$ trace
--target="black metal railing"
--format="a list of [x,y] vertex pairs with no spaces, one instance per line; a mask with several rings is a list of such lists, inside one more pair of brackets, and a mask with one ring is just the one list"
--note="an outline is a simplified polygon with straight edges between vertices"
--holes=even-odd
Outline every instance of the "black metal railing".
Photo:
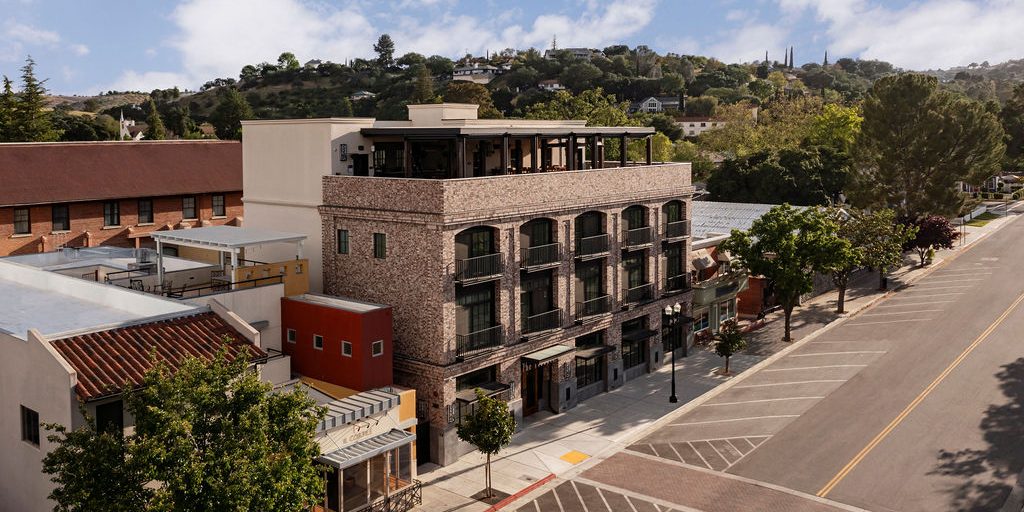
[[607,234],[601,234],[592,236],[579,238],[576,241],[576,256],[579,257],[595,255],[606,253],[609,251],[609,238]]
[[691,279],[689,274],[683,274],[675,276],[670,276],[666,278],[664,290],[666,292],[678,292],[685,291],[691,288]]
[[684,238],[691,235],[691,224],[690,220],[682,220],[680,221],[670,222],[666,224],[664,237],[668,239]]
[[503,272],[503,262],[501,253],[494,253],[476,257],[456,260],[456,268],[455,281],[461,281],[480,280],[500,277]]
[[652,298],[653,290],[653,283],[647,283],[625,290],[624,296],[624,302],[628,304],[641,302],[649,300]]
[[422,504],[422,485],[420,481],[413,479],[409,485],[384,497],[379,499],[371,504],[368,510],[372,512],[406,512],[421,504]]
[[556,309],[535,315],[524,317],[522,321],[522,334],[533,333],[557,328],[561,326],[562,322],[562,314],[561,309],[557,308]]
[[560,262],[561,258],[561,248],[560,243],[549,244],[531,247],[521,249],[521,268],[535,267]]
[[581,302],[576,302],[576,319],[581,320],[587,317],[608,313],[611,309],[611,295],[604,295],[596,298]]
[[479,351],[495,348],[502,344],[503,332],[502,327],[500,324],[471,333],[463,334],[456,334],[456,357],[464,357]]
[[652,228],[648,226],[644,227],[640,227],[623,231],[622,240],[622,246],[626,248],[646,245],[650,244],[653,238],[652,233]]

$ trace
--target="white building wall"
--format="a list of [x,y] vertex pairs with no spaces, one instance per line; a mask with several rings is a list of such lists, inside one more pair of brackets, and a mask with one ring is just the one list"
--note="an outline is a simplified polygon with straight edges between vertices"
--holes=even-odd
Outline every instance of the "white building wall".
[[0,462],[0,510],[24,512],[50,512],[54,506],[47,498],[53,487],[48,475],[42,474],[42,458],[54,447],[46,440],[47,430],[40,428],[40,447],[22,441],[20,405],[38,412],[41,423],[57,423],[73,428],[77,423],[77,399],[74,394],[76,375],[36,331],[30,330],[26,341],[0,331],[0,350],[5,355],[0,360]]

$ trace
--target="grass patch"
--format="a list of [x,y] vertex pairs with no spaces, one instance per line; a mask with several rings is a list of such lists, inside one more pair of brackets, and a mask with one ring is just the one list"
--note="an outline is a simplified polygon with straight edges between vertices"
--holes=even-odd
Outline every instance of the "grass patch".
[[979,215],[968,222],[967,223],[968,226],[976,227],[980,227],[985,225],[992,220],[999,218],[1001,216],[993,214],[989,212],[986,212]]

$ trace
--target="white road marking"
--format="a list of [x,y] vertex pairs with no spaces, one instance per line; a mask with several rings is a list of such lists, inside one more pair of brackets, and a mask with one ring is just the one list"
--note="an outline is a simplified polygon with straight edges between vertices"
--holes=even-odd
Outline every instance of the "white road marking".
[[711,442],[707,442],[707,443],[716,453],[727,465],[727,466],[726,470],[731,464],[728,459],[722,454],[723,453],[716,448]]
[[848,326],[859,326],[874,325],[895,323],[906,322],[918,322],[932,320],[931,318],[923,318],[919,319],[915,319],[893,320],[873,322],[861,322],[846,324]]
[[585,501],[579,491],[579,490],[574,481],[570,481],[572,482],[572,486],[579,500],[583,507],[585,512],[589,512],[589,508],[587,506]]
[[862,315],[862,317],[877,316],[883,316],[902,315],[919,313],[932,312],[939,312],[944,310],[938,309],[927,309],[925,310],[916,310],[896,312],[886,313],[870,313]]
[[752,443],[749,439],[750,438],[743,438],[744,441],[748,443],[751,447],[752,449],[756,449],[758,447]]
[[972,271],[968,269],[946,269],[942,270],[935,271],[936,274],[943,273],[942,275],[945,276],[952,274],[975,275],[990,275],[994,272]]
[[696,453],[703,463],[708,469],[711,469],[711,466],[703,456],[696,448],[692,443],[693,442],[686,442],[687,445]]
[[[606,508],[606,510],[611,511],[612,509],[604,496],[600,487],[594,486],[594,487],[597,491],[599,496],[604,504]],[[538,507],[539,509],[539,504]]]
[[736,452],[740,454],[740,458],[742,458],[745,454],[741,451],[732,443],[730,439],[726,438],[728,439],[724,439]]
[[839,383],[846,382],[846,380],[821,380],[799,381],[777,383],[736,386],[732,389],[768,387],[788,385],[810,384],[817,383]]
[[781,398],[765,399],[742,401],[735,402],[715,403],[704,404],[700,407],[721,406],[726,406],[746,404],[771,402],[780,401],[800,400],[817,399],[822,399],[826,397],[822,396],[802,396],[800,397],[791,397]]
[[976,285],[961,285],[939,286],[920,285],[914,287],[915,290],[928,291],[940,290],[945,289],[954,289],[971,288]]
[[820,369],[835,368],[844,368],[865,367],[868,365],[858,364],[842,364],[838,365],[826,365],[820,366],[800,367],[769,369],[761,370],[767,372],[791,371],[802,370]]
[[[907,292],[906,291],[907,295],[899,297],[893,297],[887,300],[889,301],[902,300],[912,300],[921,298],[932,297],[947,297],[965,294],[967,292],[948,292],[937,294],[920,294],[911,296],[910,293],[915,293],[911,291],[912,292]],[[955,300],[943,301],[946,302],[955,302]],[[882,305],[877,307],[883,307]]]
[[686,461],[685,460],[674,446],[674,444],[670,442],[668,444],[669,446],[676,455],[680,461],[685,463]]
[[625,495],[623,495],[627,502],[630,506],[633,512],[638,512],[638,511],[635,505],[633,505],[632,501],[631,501],[629,496]]
[[814,353],[794,354],[790,354],[789,357],[809,357],[813,356],[834,355],[866,354],[883,354],[887,352],[885,351],[872,350],[874,351],[852,351],[830,352],[818,352]]
[[[959,302],[958,300],[940,300],[938,301],[930,301],[914,303],[898,304],[884,304],[875,307],[877,308],[882,308],[905,307],[923,305],[937,304]],[[919,297],[907,297],[907,299],[915,299]],[[943,294],[944,297],[949,294]]]
[[[937,279],[931,280],[926,283],[921,283],[921,285],[937,284],[969,282],[974,282],[988,280],[985,278],[971,278],[969,279]],[[957,278],[962,276],[949,276]]]
[[799,415],[769,415],[767,416],[762,416],[737,418],[718,420],[711,420],[695,422],[681,423],[677,423],[669,424],[672,426],[689,426],[709,424],[724,423],[743,421],[748,421],[764,419],[789,418],[799,417]]

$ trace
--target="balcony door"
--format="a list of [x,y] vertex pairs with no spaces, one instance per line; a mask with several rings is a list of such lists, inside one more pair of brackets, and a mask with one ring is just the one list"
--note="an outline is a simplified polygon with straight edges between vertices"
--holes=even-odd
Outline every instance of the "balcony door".
[[457,334],[470,334],[482,331],[496,325],[495,320],[494,287],[493,283],[485,283],[467,287],[457,290],[457,302],[458,306],[456,318]]
[[641,251],[631,253],[623,258],[623,262],[624,284],[627,290],[636,288],[646,284],[646,252]]
[[523,332],[534,332],[548,327],[546,319],[539,316],[554,310],[553,278],[551,270],[530,274],[522,279],[520,299],[523,324]]
[[487,227],[476,227],[464,231],[456,235],[456,259],[469,259],[494,253],[495,242],[494,229]]
[[599,235],[604,234],[604,215],[598,212],[588,212],[576,217],[575,222],[576,239],[586,238]]
[[544,401],[547,394],[547,389],[550,385],[551,381],[551,372],[558,368],[552,363],[538,364],[522,362],[522,388],[523,412],[524,416],[529,416],[539,411],[541,406]]

